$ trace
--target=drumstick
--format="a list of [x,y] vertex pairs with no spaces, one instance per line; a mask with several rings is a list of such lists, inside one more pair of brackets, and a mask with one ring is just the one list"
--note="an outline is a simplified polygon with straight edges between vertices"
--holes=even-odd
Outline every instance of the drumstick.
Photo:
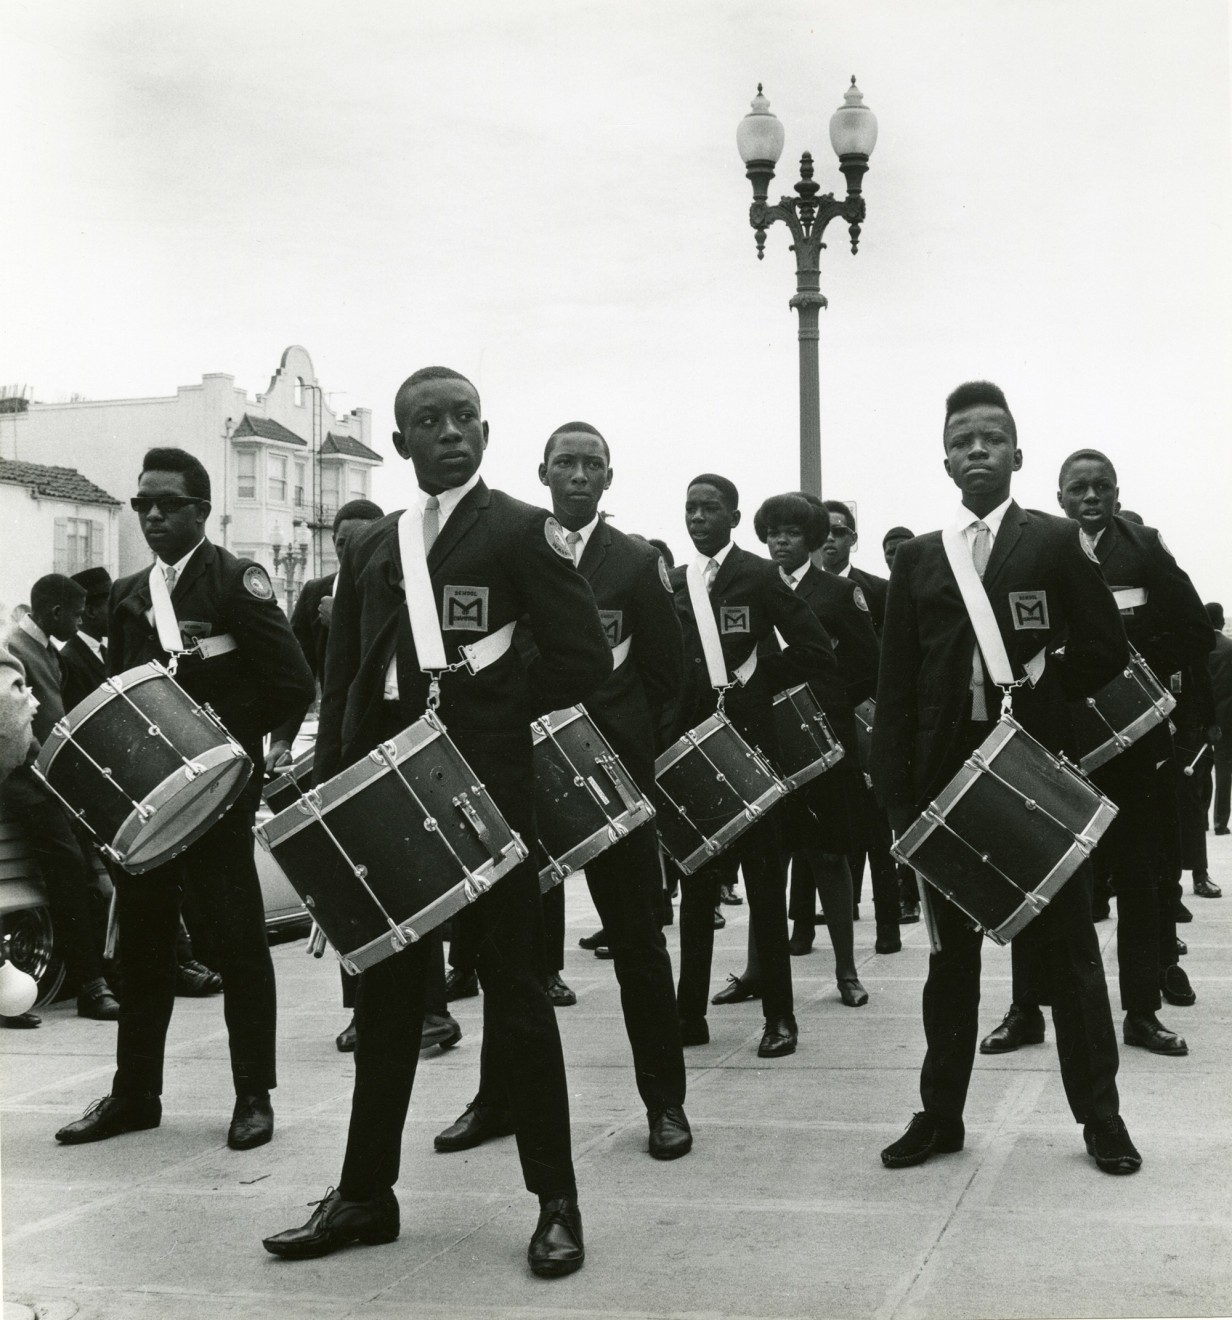
[[118,929],[117,894],[114,885],[110,897],[103,953],[104,960],[111,960],[115,958]]
[[314,921],[308,938],[306,952],[316,958],[321,958],[324,954],[327,944],[327,940],[322,928]]
[[931,952],[936,954],[941,952],[941,941],[938,933],[929,895],[929,883],[920,872],[916,870],[917,884],[919,892],[921,911],[929,937]]
[[1204,744],[1193,758],[1189,765],[1184,768],[1183,773],[1186,777],[1192,777],[1195,771],[1195,767],[1203,755],[1209,750],[1210,744]]

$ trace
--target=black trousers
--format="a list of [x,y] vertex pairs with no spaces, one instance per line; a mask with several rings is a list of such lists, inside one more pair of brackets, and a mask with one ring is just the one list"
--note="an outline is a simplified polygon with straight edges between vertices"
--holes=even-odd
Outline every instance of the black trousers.
[[891,831],[886,814],[861,776],[858,784],[866,834],[869,840],[868,847],[855,850],[848,857],[853,880],[855,902],[859,904],[866,856],[868,862],[875,919],[879,932],[897,935],[901,908],[898,871],[891,853]]
[[[1070,879],[1050,905],[1013,942],[1016,951],[1020,944],[1044,983],[1051,1006],[1063,1084],[1074,1118],[1081,1123],[1117,1115],[1120,1105],[1115,1081],[1119,1060],[1099,946],[1091,916],[1090,871],[1085,865]],[[924,1111],[948,1119],[961,1119],[977,1047],[982,937],[962,912],[933,889],[929,896],[942,948],[931,956],[923,996],[923,1016],[927,1049],[919,1083]]]
[[[648,1113],[684,1104],[685,1070],[671,963],[660,921],[662,883],[654,825],[646,823],[585,866],[585,877],[613,956],[626,1030],[632,1051],[637,1088]],[[478,1102],[503,1106],[508,1103],[508,1091],[497,1062],[492,1033],[487,1028],[490,1000],[485,996],[485,1026]],[[563,883],[544,895],[546,910],[553,895],[560,893],[559,909],[563,917]]]
[[165,1039],[174,1004],[177,967],[176,947],[183,895],[190,890],[211,935],[210,946],[224,984],[224,1015],[228,1030],[233,1081],[237,1096],[275,1087],[276,988],[265,925],[264,908],[253,852],[255,808],[236,804],[188,850],[171,862],[139,876],[122,874],[116,879],[119,963],[123,989],[117,1035],[117,1070],[113,1087],[114,1094],[162,1093]]
[[774,811],[740,837],[724,857],[681,879],[680,927],[680,970],[677,998],[680,1019],[694,1020],[705,1016],[709,997],[714,937],[714,909],[719,900],[719,886],[730,872],[724,862],[737,861],[743,871],[752,925],[761,962],[762,1005],[766,1019],[792,1015],[793,1007],[787,914],[787,866],[778,818]]
[[1213,751],[1214,775],[1213,824],[1216,829],[1226,829],[1229,825],[1229,818],[1232,813],[1232,735],[1226,734],[1216,742]]
[[[1182,870],[1198,873],[1207,872],[1208,860],[1206,839],[1207,813],[1211,795],[1213,766],[1212,753],[1208,750],[1193,764],[1199,752],[1206,744],[1204,731],[1193,726],[1178,728],[1174,741],[1176,794],[1177,798]],[[1188,776],[1184,772],[1192,763],[1194,768]]]
[[68,974],[79,987],[104,976],[102,953],[104,932],[94,898],[96,878],[93,866],[74,832],[67,811],[26,765],[15,769],[2,789],[4,809],[27,831],[29,845],[45,885],[56,938],[56,948],[66,965]]
[[[516,1122],[518,1147],[526,1188],[544,1198],[577,1195],[571,1153],[568,1101],[562,1051],[553,1008],[542,983],[543,931],[537,871],[533,858],[498,881],[491,890],[452,918],[456,929],[466,932],[484,992],[484,1049],[506,1081],[508,1101]],[[362,972],[355,1013],[357,1033],[356,1072],[349,1131],[339,1190],[344,1199],[370,1199],[393,1187],[399,1176],[403,1129],[415,1078],[430,962],[440,951],[440,941],[412,946]]]
[[[445,971],[442,935],[439,929],[429,933],[422,942],[428,961],[427,983],[425,997],[425,1013],[447,1016],[448,1012],[445,985]],[[343,1009],[355,1009],[360,977],[340,966],[340,973]]]

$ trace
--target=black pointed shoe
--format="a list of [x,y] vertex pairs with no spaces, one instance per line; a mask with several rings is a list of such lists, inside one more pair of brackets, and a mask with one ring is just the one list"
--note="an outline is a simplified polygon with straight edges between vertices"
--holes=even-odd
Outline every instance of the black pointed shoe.
[[576,1200],[571,1198],[555,1198],[541,1205],[537,1226],[528,1248],[528,1263],[535,1276],[546,1278],[560,1277],[575,1271],[583,1265],[585,1257],[581,1218]]
[[1191,1006],[1196,1003],[1196,994],[1193,990],[1186,973],[1177,963],[1162,970],[1160,982],[1161,996],[1172,1006]]
[[473,1101],[466,1108],[457,1120],[434,1137],[434,1147],[439,1152],[450,1153],[475,1147],[491,1139],[512,1134],[515,1130],[515,1124],[511,1113],[507,1110]]
[[1045,1029],[1043,1016],[1039,1009],[1024,1009],[1012,1003],[1001,1024],[980,1041],[979,1049],[982,1054],[996,1054],[1013,1052],[1025,1045],[1042,1044],[1045,1038]]
[[355,1020],[353,1015],[351,1020],[341,1033],[336,1037],[336,1047],[339,1052],[352,1053],[356,1050],[357,1034]]
[[705,1045],[709,1043],[710,1037],[707,1020],[704,1016],[696,1018],[680,1018],[680,1032],[682,1046],[687,1047]]
[[480,988],[477,973],[473,970],[462,970],[450,967],[446,975],[445,981],[447,1002],[477,996],[480,992]]
[[426,1012],[421,1032],[420,1053],[439,1047],[441,1051],[448,1050],[457,1044],[462,1038],[463,1033],[460,1025],[447,1011],[444,1015]]
[[1219,899],[1222,894],[1221,888],[1211,880],[1209,874],[1204,871],[1200,872],[1194,871],[1193,876],[1193,891],[1195,896],[1210,899]]
[[758,1058],[778,1058],[793,1054],[797,1049],[798,1031],[796,1021],[792,1015],[766,1019],[764,1033],[757,1050]]
[[400,1234],[399,1204],[391,1190],[371,1200],[355,1201],[343,1200],[332,1187],[323,1199],[314,1204],[318,1207],[305,1225],[263,1239],[263,1245],[268,1252],[286,1259],[305,1259],[323,1256],[350,1245],[375,1245],[393,1242]]
[[1184,1039],[1161,1024],[1154,1013],[1126,1013],[1123,1025],[1123,1039],[1125,1044],[1141,1047],[1150,1052],[1166,1056],[1178,1057],[1188,1055],[1188,1047]]
[[227,1138],[227,1146],[235,1150],[248,1150],[267,1143],[273,1138],[274,1118],[269,1095],[266,1091],[237,1096]]
[[1123,1120],[1118,1116],[1090,1122],[1084,1125],[1083,1134],[1087,1153],[1093,1157],[1099,1169],[1109,1174],[1120,1175],[1136,1172],[1142,1166],[1142,1158],[1132,1143]]
[[964,1147],[965,1130],[961,1119],[948,1120],[921,1111],[915,1114],[903,1136],[882,1150],[881,1157],[884,1166],[888,1168],[903,1168],[921,1164],[935,1154],[958,1152]]
[[750,981],[746,981],[737,976],[729,975],[727,986],[712,997],[711,1003],[715,1005],[728,1005],[761,998],[761,988]]
[[849,1007],[860,1007],[866,1005],[869,1000],[868,993],[856,976],[839,979],[837,983],[840,996],[842,1003]]
[[158,1095],[108,1095],[94,1102],[85,1112],[82,1118],[61,1128],[55,1135],[56,1140],[64,1144],[80,1144],[106,1139],[123,1133],[159,1127],[161,1119],[161,1102]]
[[548,976],[545,988],[554,1007],[559,1008],[577,1005],[577,995],[563,980],[559,973],[553,973]]
[[655,1159],[668,1160],[679,1158],[690,1152],[693,1140],[690,1126],[682,1108],[677,1105],[648,1114],[649,1130],[649,1152]]

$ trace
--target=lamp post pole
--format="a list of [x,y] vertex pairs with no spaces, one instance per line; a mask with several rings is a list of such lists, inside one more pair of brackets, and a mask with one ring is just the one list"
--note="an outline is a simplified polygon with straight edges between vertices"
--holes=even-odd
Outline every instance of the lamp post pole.
[[797,292],[788,305],[798,313],[800,419],[800,489],[810,494],[821,495],[820,395],[819,382],[819,311],[828,304],[820,289],[820,260],[824,232],[830,221],[840,216],[848,224],[853,255],[857,250],[861,225],[866,215],[861,183],[877,136],[876,118],[864,103],[853,77],[843,104],[830,120],[830,137],[847,183],[847,197],[839,202],[832,193],[818,196],[821,186],[814,181],[814,160],[808,151],[801,156],[800,179],[794,186],[797,197],[782,196],[776,205],[768,204],[768,191],[784,142],[784,131],[761,88],[737,130],[737,143],[755,194],[748,220],[755,231],[758,259],[763,259],[766,229],[781,219],[791,233],[796,260]]
[[[306,542],[294,543],[294,529],[284,553],[278,529],[275,525],[271,549],[275,573],[282,572],[287,616],[291,615],[295,604],[297,572],[302,571],[308,562],[309,548]],[[298,520],[294,520],[293,527],[300,525]]]

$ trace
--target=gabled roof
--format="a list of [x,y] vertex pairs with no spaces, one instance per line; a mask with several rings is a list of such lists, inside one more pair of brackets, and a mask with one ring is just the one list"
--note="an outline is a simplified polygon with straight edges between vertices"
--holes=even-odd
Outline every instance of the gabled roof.
[[246,438],[259,438],[306,447],[309,443],[278,422],[266,418],[254,417],[246,413],[232,435],[232,439]]
[[361,442],[350,437],[329,433],[320,451],[323,456],[332,454],[383,462],[382,456]]
[[120,501],[84,477],[76,469],[12,460],[0,459],[0,482],[26,486],[42,497],[77,503],[119,506]]

